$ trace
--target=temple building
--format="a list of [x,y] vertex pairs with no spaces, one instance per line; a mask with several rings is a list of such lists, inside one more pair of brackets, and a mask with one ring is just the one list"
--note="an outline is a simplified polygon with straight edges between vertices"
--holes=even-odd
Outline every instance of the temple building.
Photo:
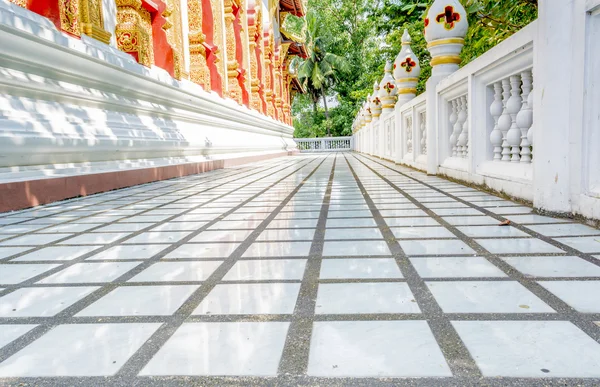
[[[300,0],[1,0],[0,8],[0,182],[5,202],[20,197],[21,205],[0,205],[5,210],[197,172],[284,153],[295,147],[292,137],[291,98],[301,87],[288,69],[292,56],[306,57],[304,42],[306,4]],[[49,180],[58,177],[79,179],[59,183]],[[138,171],[117,180],[113,172],[127,173]],[[49,199],[44,184],[50,184],[53,197]]]

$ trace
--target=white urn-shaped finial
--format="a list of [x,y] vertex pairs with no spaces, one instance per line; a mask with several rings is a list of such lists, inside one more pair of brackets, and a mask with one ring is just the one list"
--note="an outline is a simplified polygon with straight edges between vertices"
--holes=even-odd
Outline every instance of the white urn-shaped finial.
[[371,98],[371,96],[369,95],[363,105],[363,108],[365,112],[365,121],[368,123],[372,121],[372,114],[370,104],[369,102]]
[[411,49],[411,38],[407,29],[405,29],[402,38],[402,49],[396,58],[394,64],[394,75],[397,87],[398,101],[397,103],[402,104],[409,101],[415,97],[416,93],[416,87],[421,70],[418,58]]
[[375,81],[373,88],[373,93],[370,98],[370,104],[373,122],[377,122],[381,114],[382,110],[381,101],[379,98],[379,86],[378,82]]
[[430,63],[432,67],[432,75],[440,75],[452,73],[457,70],[461,60],[460,53],[464,44],[464,38],[467,32],[468,26],[467,15],[464,8],[458,0],[435,0],[429,9],[425,17],[425,26],[424,33],[432,58]]
[[392,64],[388,61],[385,67],[385,73],[383,78],[379,85],[379,96],[381,101],[383,113],[393,111],[396,101],[397,89],[394,78],[392,74]]

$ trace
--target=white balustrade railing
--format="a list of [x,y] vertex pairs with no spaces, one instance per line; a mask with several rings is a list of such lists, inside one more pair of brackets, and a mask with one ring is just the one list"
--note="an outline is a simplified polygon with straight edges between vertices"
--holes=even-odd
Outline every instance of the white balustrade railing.
[[347,151],[352,150],[353,137],[350,136],[346,137],[336,137],[314,138],[294,138],[298,148],[301,152],[319,152],[342,151]]

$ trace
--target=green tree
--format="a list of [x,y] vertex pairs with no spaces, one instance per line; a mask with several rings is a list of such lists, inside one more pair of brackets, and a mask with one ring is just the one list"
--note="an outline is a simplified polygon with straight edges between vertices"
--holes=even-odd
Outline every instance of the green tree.
[[[307,59],[303,60],[297,67],[298,78],[309,96],[311,97],[313,104],[313,111],[316,116],[318,111],[317,104],[322,97],[325,110],[325,114],[327,121],[329,118],[329,113],[326,99],[328,90],[339,81],[339,76],[346,72],[348,67],[345,59],[328,51],[321,36],[321,25],[317,17],[314,13],[310,12],[307,16],[307,37],[306,44],[309,55]],[[330,129],[328,125],[327,135],[330,136]]]

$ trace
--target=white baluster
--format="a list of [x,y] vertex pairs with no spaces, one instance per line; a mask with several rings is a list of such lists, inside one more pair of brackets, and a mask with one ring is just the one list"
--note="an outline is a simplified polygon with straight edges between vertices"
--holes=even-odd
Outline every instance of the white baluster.
[[493,151],[494,155],[494,161],[500,161],[502,157],[502,133],[498,127],[498,121],[503,109],[502,99],[502,86],[501,82],[495,82],[494,85],[494,100],[490,106],[490,113],[494,120],[494,127],[490,135],[490,142],[494,147]]
[[467,120],[467,105],[466,96],[464,97],[459,97],[458,101],[459,105],[459,109],[457,123],[456,125],[457,129],[457,157],[463,157],[463,153],[466,142],[466,131],[464,134],[465,128],[465,123]]
[[425,113],[421,113],[420,127],[421,137],[421,153],[426,155],[427,151],[426,132],[426,124],[425,119],[426,121],[426,115]]
[[460,99],[463,101],[465,119],[463,124],[461,133],[459,136],[459,141],[461,152],[459,156],[464,158],[468,157],[468,103],[467,96],[465,96]]
[[[528,130],[527,134],[527,138],[530,145],[531,146],[533,146],[533,86],[532,89],[528,96],[527,101],[528,105],[532,112],[532,122]],[[533,157],[532,153],[530,156]]]
[[522,99],[520,96],[521,88],[520,90],[521,80],[520,75],[514,75],[510,77],[511,89],[511,96],[507,102],[507,110],[511,118],[511,126],[507,134],[507,141],[511,148],[511,162],[516,163],[520,162],[520,154],[521,132],[516,122],[516,117],[521,109],[522,103]]
[[412,151],[412,117],[407,117],[406,133],[407,143],[407,153],[411,153]]
[[507,110],[507,102],[510,97],[510,80],[507,78],[502,80],[503,96],[503,110],[498,122],[499,129],[502,133],[502,157],[501,161],[510,161],[510,146],[507,141],[506,136],[509,129],[511,125],[511,121],[510,116]]
[[457,100],[455,99],[451,101],[451,113],[449,119],[451,125],[452,131],[449,141],[451,146],[452,156],[456,156],[457,151],[456,148],[457,135],[456,125],[458,117],[458,107]]

